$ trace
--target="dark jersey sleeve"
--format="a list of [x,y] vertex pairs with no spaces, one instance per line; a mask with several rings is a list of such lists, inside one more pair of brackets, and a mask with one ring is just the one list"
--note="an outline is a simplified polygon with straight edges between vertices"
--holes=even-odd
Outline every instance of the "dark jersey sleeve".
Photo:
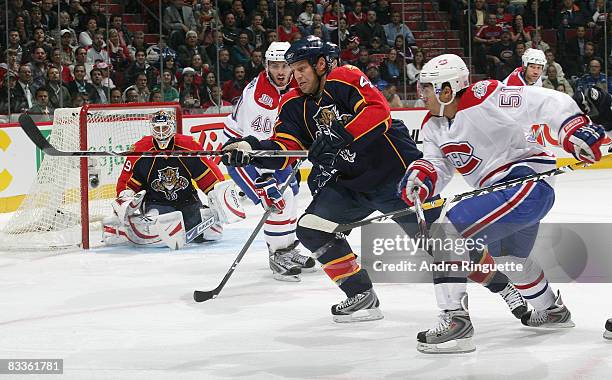
[[354,138],[356,143],[367,144],[387,131],[391,122],[389,105],[382,94],[357,67],[346,65],[335,69],[328,76],[324,89],[335,102],[344,109],[349,111],[353,116],[346,120],[345,128]]
[[[117,196],[125,189],[129,188],[136,192],[140,191],[146,178],[142,175],[142,171],[136,169],[140,164],[140,160],[144,157],[127,157],[116,185],[116,192]],[[148,151],[154,149],[151,136],[146,136],[134,144],[133,151]]]

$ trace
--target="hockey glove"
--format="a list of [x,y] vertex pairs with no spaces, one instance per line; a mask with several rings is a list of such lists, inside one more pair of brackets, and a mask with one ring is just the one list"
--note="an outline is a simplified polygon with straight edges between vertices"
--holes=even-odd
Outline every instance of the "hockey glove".
[[223,154],[222,161],[226,166],[241,167],[251,164],[253,158],[249,154],[252,150],[261,150],[261,145],[258,139],[253,136],[247,136],[239,139],[231,138],[221,147],[223,151],[228,152]]
[[414,161],[409,167],[399,185],[398,192],[403,201],[410,206],[414,206],[415,201],[413,192],[414,188],[418,190],[418,196],[422,203],[431,196],[433,195],[435,184],[437,180],[437,174],[435,169],[431,163],[422,159]]
[[605,137],[605,131],[601,126],[594,124],[590,124],[588,117],[581,115],[572,118],[565,122],[562,127],[560,133],[560,140],[564,149],[573,155],[576,159],[592,163],[599,161],[602,156],[600,148]]
[[285,207],[285,202],[279,189],[276,179],[270,174],[264,174],[256,179],[254,183],[255,187],[255,191],[261,200],[264,209],[272,208],[274,213],[281,213]]
[[318,133],[310,148],[308,157],[311,162],[326,167],[332,167],[336,157],[341,150],[349,145],[354,139],[352,135],[336,120],[334,120],[329,128],[322,128]]

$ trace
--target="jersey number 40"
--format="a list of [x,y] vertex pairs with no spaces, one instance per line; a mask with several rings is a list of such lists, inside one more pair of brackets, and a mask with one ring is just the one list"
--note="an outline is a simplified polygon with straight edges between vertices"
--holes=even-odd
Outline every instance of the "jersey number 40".
[[[272,132],[272,121],[267,117],[264,119],[260,114],[257,118],[252,121],[251,126],[252,129],[257,132],[268,133]],[[262,122],[263,119],[263,124]]]

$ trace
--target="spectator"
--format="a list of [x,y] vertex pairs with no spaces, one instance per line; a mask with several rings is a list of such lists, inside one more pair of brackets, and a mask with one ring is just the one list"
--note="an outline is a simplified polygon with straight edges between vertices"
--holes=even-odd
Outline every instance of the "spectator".
[[395,39],[394,44],[392,47],[393,48],[398,52],[398,55],[408,63],[412,61],[414,57],[413,58],[413,53],[410,47],[406,46],[405,48],[404,37],[401,35],[397,35]]
[[72,41],[72,35],[70,31],[65,29],[60,32],[61,36],[60,42],[61,44],[60,58],[63,65],[69,66],[74,64],[75,62],[74,46],[71,45]]
[[[547,71],[547,67],[552,65],[553,66],[554,66],[556,70],[556,74],[558,78],[564,78],[565,76],[561,65],[555,61],[555,56],[554,52],[550,49],[549,49],[545,51],[545,54],[547,62],[544,68],[544,72],[546,75]],[[543,79],[547,78],[543,75]]]
[[234,68],[230,61],[230,54],[228,49],[224,48],[219,51],[219,66],[218,70],[220,77],[220,81],[224,83],[225,82],[233,79]]
[[106,16],[100,12],[100,5],[98,0],[94,0],[89,3],[88,11],[85,15],[81,16],[81,25],[86,25],[90,18],[95,18],[98,28],[106,29],[107,25],[106,20]]
[[487,17],[487,23],[480,28],[474,37],[475,61],[475,65],[482,71],[487,70],[487,65],[486,56],[490,55],[489,50],[495,44],[501,41],[501,37],[503,30],[500,26],[496,25],[497,20],[495,14],[489,14]]
[[[16,76],[19,70],[20,65],[18,60],[17,59],[17,52],[13,49],[8,48],[6,51],[7,60],[6,64],[7,68],[6,71],[6,75],[11,74],[14,76]],[[16,82],[16,77],[15,80]]]
[[576,28],[576,37],[571,39],[566,42],[565,47],[566,57],[569,62],[575,62],[577,66],[580,60],[581,61],[585,54],[585,47],[587,42],[591,42],[586,38],[586,29],[583,25]]
[[317,13],[313,17],[313,23],[309,30],[307,32],[308,35],[314,35],[314,30],[315,28],[320,27],[322,36],[319,38],[321,38],[323,42],[325,42],[329,41],[330,37],[330,32],[328,28],[327,28],[325,24],[323,24],[322,17],[321,15]]
[[244,65],[239,64],[234,67],[234,74],[233,79],[224,83],[222,90],[223,98],[233,104],[240,98],[244,89],[248,83],[245,78],[246,74]]
[[231,60],[234,64],[238,64],[245,65],[251,60],[251,55],[253,48],[249,44],[248,36],[247,32],[244,31],[239,34],[238,42],[231,49]]
[[262,15],[262,24],[265,29],[276,29],[276,24],[275,17],[272,17],[269,9],[267,0],[259,0],[256,10],[251,13],[251,19],[253,19],[256,13]]
[[174,86],[174,76],[171,70],[164,69],[162,77],[163,87],[163,93],[162,95],[160,86],[156,86],[153,91],[154,92],[156,91],[160,93],[161,98],[166,102],[178,102],[180,97],[178,90]]
[[186,35],[185,42],[184,44],[179,46],[177,52],[178,56],[178,60],[181,66],[186,67],[190,66],[194,55],[200,55],[203,63],[208,67],[211,63],[204,47],[198,44],[197,33],[194,31],[188,31]]
[[391,108],[399,108],[403,107],[403,105],[401,99],[397,93],[397,88],[395,85],[391,84],[390,85],[384,86],[383,87],[381,91],[386,100],[390,107]]
[[15,28],[18,32],[20,37],[20,42],[21,40],[23,44],[26,44],[30,39],[30,33],[26,27],[26,25],[25,20],[23,15],[18,15],[15,19]]
[[80,0],[69,0],[69,7],[67,11],[72,19],[71,26],[74,30],[83,30],[86,24],[86,23],[82,22],[82,17],[87,13],[85,9],[81,6]]
[[401,13],[397,11],[394,11],[391,16],[391,23],[384,25],[384,30],[387,40],[387,45],[394,46],[396,36],[402,35],[409,46],[416,45],[416,41],[413,34],[406,24],[402,22],[401,17]]
[[100,61],[105,62],[110,62],[109,54],[104,46],[105,46],[104,38],[102,33],[98,31],[94,35],[94,39],[92,43],[91,47],[87,52],[87,62],[93,65],[94,64]]
[[[473,9],[472,7],[469,16],[469,25],[478,29],[485,25],[487,18],[487,13],[485,7],[485,0],[475,0]],[[497,17],[496,22],[497,24]],[[467,10],[466,13],[467,15]]]
[[43,86],[36,90],[36,100],[34,104],[27,111],[32,117],[35,122],[44,122],[51,121],[54,110],[49,103],[49,97],[47,89]]
[[355,65],[359,57],[360,50],[359,46],[360,42],[359,37],[353,35],[353,36],[348,37],[348,44],[346,49],[342,50],[340,57],[343,64],[346,63],[353,65]]
[[97,68],[93,68],[90,72],[90,76],[92,83],[92,89],[89,93],[89,97],[90,103],[95,104],[109,104],[107,94],[110,94],[110,89],[102,84],[103,77],[101,70]]
[[497,3],[496,10],[497,25],[501,26],[503,29],[507,29],[512,25],[513,21],[513,17],[512,13],[506,12],[507,4],[506,0],[501,0]]
[[527,2],[526,0],[510,0],[509,3],[508,8],[509,12],[516,16],[517,15],[522,15],[524,12],[525,6]]
[[300,38],[300,33],[297,27],[293,22],[293,17],[288,14],[283,16],[283,20],[282,25],[279,25],[277,29],[278,40],[281,42],[292,42]]
[[181,5],[178,0],[169,0],[169,5],[165,9],[163,20],[164,23],[170,31],[169,40],[169,45],[174,48],[175,48],[182,44],[188,31],[195,31],[197,27],[197,24],[191,7],[185,5]]
[[543,80],[542,87],[547,88],[553,89],[557,90],[561,84],[564,88],[564,92],[573,97],[573,90],[571,86],[567,80],[563,77],[559,77],[555,65],[548,65],[546,72],[546,78]]
[[347,17],[348,25],[355,26],[366,21],[366,15],[363,11],[363,5],[362,1],[358,0],[353,4],[352,10],[347,13]]
[[269,30],[267,31],[266,32],[266,42],[263,48],[262,47],[262,51],[266,51],[272,42],[278,42],[278,34],[276,30]]
[[122,70],[126,68],[129,64],[129,51],[126,45],[123,45],[121,41],[119,32],[116,29],[112,28],[108,31],[109,37],[107,47],[107,51],[109,55],[111,65],[118,70]]
[[[136,53],[136,59],[128,68],[125,75],[126,83],[130,84],[135,83],[136,78],[140,73],[144,73],[149,79],[154,77],[153,71],[154,72],[153,68],[146,62],[145,57],[145,52],[141,50]],[[147,96],[148,99],[148,93]]]
[[[22,17],[24,25],[29,25],[31,20],[30,19],[30,15],[27,9],[24,8],[24,0],[12,0],[9,7],[8,12],[6,16],[8,20],[8,25],[13,25],[16,21],[18,17]],[[21,39],[24,41],[26,40]]]
[[123,103],[123,101],[122,92],[120,88],[116,87],[117,88],[111,89],[110,96],[110,103],[113,104]]
[[31,69],[33,81],[33,87],[38,88],[44,86],[46,80],[47,62],[47,54],[43,48],[39,47],[35,47],[32,52],[31,61],[29,65]]
[[193,68],[195,72],[194,77],[194,85],[199,87],[203,85],[205,76],[208,71],[208,65],[203,65],[201,55],[197,54],[192,56],[191,64],[188,66]]
[[142,72],[137,75],[135,85],[130,87],[134,87],[137,92],[138,96],[138,102],[147,102],[150,95],[150,91],[148,87],[148,76]]
[[194,109],[199,108],[201,103],[200,95],[198,87],[194,85],[193,81],[195,72],[192,67],[187,67],[183,69],[182,74],[180,79],[179,90],[179,99],[181,106],[189,112]]
[[516,14],[512,23],[512,42],[522,42],[527,43],[531,41],[531,34],[530,34],[534,27],[529,26],[525,26],[523,22],[523,18],[520,14]]
[[419,75],[425,62],[425,58],[424,53],[421,49],[417,49],[414,54],[414,61],[407,65],[407,77],[409,85],[415,85],[418,80]]
[[130,53],[130,61],[134,61],[135,59],[136,52],[137,50],[141,50],[146,52],[147,46],[144,41],[144,32],[140,31],[136,31],[133,36],[132,39],[131,45],[128,46],[128,50]]
[[533,29],[531,32],[531,41],[527,43],[528,47],[537,49],[541,50],[545,52],[545,51],[550,49],[550,47],[547,43],[542,40],[542,37],[540,31]]
[[391,22],[391,12],[392,10],[389,4],[388,0],[377,0],[375,8],[371,7],[369,8],[375,10],[377,16],[376,18],[380,24],[387,24]]
[[128,29],[126,25],[124,25],[122,17],[120,14],[115,14],[111,16],[111,27],[117,31],[119,41],[115,45],[128,47],[127,46],[132,39],[132,33]]
[[511,60],[514,53],[515,44],[512,41],[511,36],[511,32],[508,30],[504,30],[501,35],[500,41],[492,45],[489,50],[487,55],[487,59],[491,60],[494,66],[496,66],[502,63],[502,61],[507,61]]
[[369,79],[371,83],[379,89],[386,87],[389,84],[381,78],[379,68],[377,64],[373,62],[372,62],[368,64],[366,74]]
[[57,28],[58,22],[58,17],[57,13],[53,9],[53,0],[42,0],[41,3],[42,19],[42,23],[46,28],[46,30],[52,30]]
[[13,98],[14,102],[11,106],[13,112],[24,112],[34,105],[34,92],[31,68],[27,65],[22,65],[19,69],[19,78],[13,90]]
[[310,28],[312,26],[314,13],[314,1],[308,0],[303,3],[303,12],[299,14],[298,21],[298,27],[304,35],[308,34],[307,32]]
[[221,23],[218,14],[217,10],[213,8],[211,0],[202,0],[200,6],[195,8],[194,16],[198,25],[205,35],[206,34],[218,28]]
[[391,49],[386,57],[383,62],[380,69],[382,78],[390,84],[398,86],[403,77],[403,69],[404,65],[403,61],[395,49]]
[[94,90],[93,86],[85,80],[86,73],[84,65],[77,63],[74,68],[74,80],[68,83],[66,86],[70,93],[73,99],[77,95],[87,95]]
[[25,51],[28,52],[21,58],[30,60],[35,48],[43,48],[47,56],[51,55],[52,45],[47,42],[47,37],[43,28],[37,27],[33,29],[33,40],[27,43]]
[[94,66],[97,68],[101,71],[102,75],[102,85],[111,89],[115,88],[116,87],[113,81],[110,77],[110,75],[113,70],[113,69],[112,65],[109,65],[105,62],[99,62]]
[[574,0],[563,0],[561,9],[558,15],[556,25],[557,29],[572,29],[576,28],[580,26],[585,26],[587,21],[587,17],[586,16],[579,6],[574,3]]
[[234,13],[229,13],[225,15],[223,27],[221,29],[224,44],[231,47],[237,42],[239,36],[240,30],[236,26],[236,19]]
[[600,59],[596,58],[590,61],[589,66],[589,73],[584,75],[578,80],[576,85],[576,89],[582,91],[592,87],[596,86],[605,91],[612,94],[612,82],[607,78],[605,74],[601,73],[602,64]]
[[606,20],[606,5],[604,0],[596,0],[594,6],[587,24],[591,28],[595,28],[593,27],[602,28]]
[[[542,29],[551,29],[554,27],[555,17],[550,16],[553,14],[549,11],[552,2],[545,2],[538,0],[528,0],[527,5],[523,14],[524,22],[525,25],[531,25],[533,26],[538,25]],[[537,14],[537,21],[536,18],[536,12]]]
[[[0,115],[9,115],[17,110],[16,106],[17,102],[15,98],[15,87],[17,82],[17,78],[15,74],[9,72],[5,77],[0,87]],[[0,120],[4,120],[1,117]]]
[[84,65],[86,70],[86,74],[85,78],[89,83],[90,79],[89,76],[89,72],[94,66],[86,61],[87,53],[86,49],[82,47],[78,47],[75,51],[75,64],[71,68],[71,72],[69,76],[64,72],[62,72],[62,76],[64,83],[68,83],[70,81],[74,80],[74,70],[75,66],[79,64]]
[[216,77],[214,73],[213,72],[209,72],[206,76],[205,82],[200,92],[200,98],[203,103],[205,103],[210,100],[210,95],[212,86],[214,85],[218,85]]
[[61,50],[58,48],[54,48],[52,51],[49,61],[47,65],[46,70],[48,70],[48,68],[53,66],[54,67],[59,68],[61,71],[62,65],[63,67],[61,60]]
[[373,37],[371,41],[370,42],[370,47],[369,51],[371,55],[380,54],[386,54],[387,52],[386,44],[385,46],[379,37]]
[[377,13],[373,10],[368,10],[366,22],[358,25],[355,28],[355,33],[360,39],[364,43],[368,43],[375,37],[379,37],[381,41],[386,41],[386,37],[385,32],[382,26],[376,21]]
[[[297,6],[296,2],[292,0],[288,3],[284,0],[276,0],[276,16],[278,20],[284,20],[285,15],[291,15],[293,20],[295,20],[294,16],[298,15]],[[277,26],[275,22],[274,28]],[[324,12],[320,12],[321,15]],[[314,13],[317,14],[319,13]]]
[[60,74],[59,70],[55,67],[50,67],[47,72],[47,82],[45,87],[48,89],[49,104],[54,108],[60,108],[69,107],[71,104],[71,98],[70,94],[68,90],[61,81]]
[[241,0],[232,0],[231,12],[235,17],[236,23],[236,27],[240,30],[245,29],[249,24],[247,20],[246,14]]
[[339,0],[333,0],[332,2],[331,9],[324,13],[323,19],[323,23],[327,29],[330,33],[336,30],[338,26],[339,19],[345,17],[345,14],[342,12],[341,7]]
[[598,58],[595,54],[595,44],[589,41],[585,44],[584,53],[583,57],[579,57],[576,63],[578,64],[578,71],[576,75],[581,76],[589,72],[589,65],[592,60]]
[[125,99],[125,103],[137,103],[139,102],[139,98],[137,90],[133,87],[129,87],[124,91],[123,98]]
[[204,113],[208,114],[223,113],[227,113],[232,111],[232,104],[222,99],[220,86],[214,84],[211,89],[210,100],[203,104]]
[[366,73],[370,60],[369,50],[367,48],[360,46],[359,56],[357,61],[356,61],[354,65],[358,68],[364,73]]
[[330,33],[330,42],[331,42],[337,45],[342,49],[346,49],[348,44],[348,39],[351,35],[351,34],[348,28],[348,20],[344,17],[339,20],[339,27]]
[[263,61],[263,51],[255,49],[251,56],[251,60],[247,63],[245,68],[246,70],[246,81],[249,82],[254,78],[262,71],[265,69]]
[[149,102],[153,102],[156,103],[164,101],[162,96],[161,91],[160,91],[156,89],[151,91],[149,99]]
[[175,57],[169,55],[164,58],[164,66],[163,64],[164,69],[168,69],[169,70],[173,73],[174,83],[176,86],[177,81],[180,76],[180,71],[177,67],[176,63],[175,62]]
[[263,26],[263,17],[261,14],[257,13],[252,16],[252,22],[250,26],[246,28],[245,32],[247,33],[248,37],[249,44],[256,49],[262,47],[265,42],[265,29]]
[[10,49],[14,51],[16,58],[16,62],[22,62],[24,50],[21,44],[21,39],[19,33],[16,29],[9,30],[7,50]]
[[67,31],[70,33],[70,38],[69,45],[75,46],[77,42],[77,35],[75,31],[71,25],[71,17],[69,13],[65,11],[61,11],[59,16],[60,28],[60,35],[54,35],[58,40],[62,37],[64,32]]
[[78,38],[79,46],[83,47],[88,48],[92,45],[95,34],[97,30],[97,22],[95,17],[91,17],[87,19],[86,26],[86,30],[80,33]]
[[44,29],[45,33],[49,31],[47,27],[47,26],[42,23],[42,13],[41,9],[37,6],[33,6],[30,11],[30,16],[31,18],[29,27],[32,32],[35,28],[39,28]]

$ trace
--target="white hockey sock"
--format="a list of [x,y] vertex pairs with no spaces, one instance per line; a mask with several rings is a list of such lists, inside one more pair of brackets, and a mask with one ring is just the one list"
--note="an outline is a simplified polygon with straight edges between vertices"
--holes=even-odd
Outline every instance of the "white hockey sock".
[[512,262],[516,264],[520,264],[524,267],[522,271],[512,271],[504,272],[512,282],[524,298],[537,310],[544,310],[553,305],[555,301],[555,295],[546,278],[542,269],[538,263],[530,258],[522,258],[510,256],[505,256],[494,259],[498,262]]
[[265,240],[272,252],[287,247],[292,244],[297,240],[296,234],[297,216],[297,207],[292,190],[289,188],[282,194],[285,201],[285,208],[282,213],[271,213],[264,225],[264,232]]

